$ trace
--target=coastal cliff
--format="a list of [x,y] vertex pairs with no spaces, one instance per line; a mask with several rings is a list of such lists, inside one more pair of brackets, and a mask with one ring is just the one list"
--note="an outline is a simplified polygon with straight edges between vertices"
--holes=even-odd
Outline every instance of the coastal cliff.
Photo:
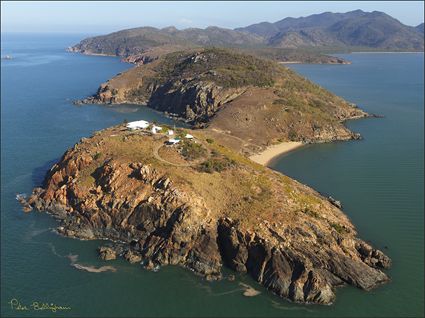
[[104,259],[113,259],[117,253],[132,262],[141,262],[148,269],[171,264],[183,266],[211,280],[222,278],[222,266],[247,274],[279,296],[296,302],[330,304],[335,300],[335,288],[347,284],[368,290],[388,281],[388,276],[381,270],[390,267],[390,258],[357,237],[355,228],[346,216],[331,202],[307,186],[253,162],[239,153],[212,139],[209,130],[176,130],[177,135],[192,134],[195,138],[174,146],[164,145],[168,138],[161,134],[151,134],[147,131],[129,131],[122,125],[96,132],[92,137],[83,139],[66,153],[49,171],[41,188],[36,188],[26,202],[35,209],[52,213],[60,222],[58,232],[66,236],[84,239],[107,239],[119,242],[116,248],[102,248],[100,252]]
[[168,54],[150,64],[138,66],[113,78],[100,86],[96,94],[79,102],[83,104],[97,103],[104,104],[141,104],[179,118],[199,128],[208,128],[221,131],[263,147],[281,141],[321,142],[325,141],[358,139],[359,135],[351,132],[343,124],[344,120],[366,117],[367,113],[306,79],[278,63],[233,51],[220,49],[199,49]]

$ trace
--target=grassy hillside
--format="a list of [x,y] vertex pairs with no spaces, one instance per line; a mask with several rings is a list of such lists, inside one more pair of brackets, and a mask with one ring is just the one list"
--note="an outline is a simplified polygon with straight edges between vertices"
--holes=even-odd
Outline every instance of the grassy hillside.
[[254,152],[269,144],[287,140],[311,142],[358,138],[341,123],[345,120],[367,116],[364,112],[278,63],[230,50],[220,49],[198,49],[171,53],[152,63],[138,66],[117,76],[101,86],[97,94],[85,102],[106,103],[129,103],[143,104],[155,109],[178,117],[198,127],[205,127],[229,138],[234,137],[243,141],[234,146],[242,151]]
[[179,52],[168,55],[158,66],[154,68],[157,72],[159,81],[164,81],[175,80],[179,78],[191,78],[196,77],[197,80],[212,82],[225,88],[233,88],[251,85],[261,87],[272,86],[276,77],[283,74],[283,69],[275,63],[254,57],[254,56],[242,54],[232,51],[220,49],[204,49],[202,54]]
[[[134,262],[140,263],[148,269],[166,265],[183,266],[210,280],[221,279],[223,266],[240,273],[245,273],[279,296],[297,302],[323,304],[331,304],[335,299],[335,288],[347,283],[365,290],[369,290],[389,280],[383,269],[389,268],[391,261],[387,256],[356,237],[356,229],[344,214],[328,200],[307,186],[253,162],[219,142],[211,142],[207,130],[187,131],[195,136],[181,145],[167,146],[168,136],[160,133],[152,135],[149,131],[130,131],[123,124],[98,132],[69,149],[49,171],[43,188],[36,188],[26,203],[29,210],[33,207],[41,211],[50,211],[60,222],[58,232],[69,237],[88,239],[108,239],[120,242],[116,249],[108,247],[110,255],[122,255],[131,262],[128,253],[138,257]],[[177,130],[178,135],[186,132]]]

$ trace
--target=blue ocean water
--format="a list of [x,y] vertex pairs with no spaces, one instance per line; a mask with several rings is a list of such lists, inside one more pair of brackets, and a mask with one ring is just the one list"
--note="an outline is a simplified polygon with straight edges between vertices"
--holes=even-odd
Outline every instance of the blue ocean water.
[[[94,131],[128,120],[143,118],[171,122],[158,113],[142,107],[73,106],[72,101],[94,93],[100,83],[132,66],[111,57],[94,57],[68,53],[64,49],[82,39],[85,35],[2,34],[2,56],[11,55],[14,59],[1,61],[1,316],[29,317],[78,316],[92,317],[141,316],[287,316],[337,316],[419,316],[423,310],[423,54],[352,54],[344,57],[352,61],[353,65],[304,65],[290,66],[304,75],[371,112],[385,115],[384,119],[368,119],[348,123],[349,127],[363,135],[364,141],[338,143],[305,147],[275,161],[273,167],[343,201],[346,212],[357,226],[361,236],[381,248],[388,247],[385,251],[393,258],[394,266],[389,272],[393,279],[391,283],[369,293],[349,287],[338,290],[336,303],[332,306],[309,306],[293,304],[272,295],[245,276],[238,276],[235,281],[207,282],[184,269],[170,266],[153,273],[121,260],[112,261],[118,272],[90,273],[71,268],[67,254],[78,255],[78,263],[97,267],[105,264],[97,258],[96,249],[100,242],[74,240],[57,236],[51,230],[57,223],[46,213],[24,214],[15,198],[17,193],[29,193],[33,187],[39,185],[50,166],[70,147],[82,137],[90,136]],[[45,310],[15,311],[8,303],[14,298],[26,306],[36,301],[71,307],[66,311],[52,312]],[[243,297],[240,282],[250,284],[262,292],[258,297]]]

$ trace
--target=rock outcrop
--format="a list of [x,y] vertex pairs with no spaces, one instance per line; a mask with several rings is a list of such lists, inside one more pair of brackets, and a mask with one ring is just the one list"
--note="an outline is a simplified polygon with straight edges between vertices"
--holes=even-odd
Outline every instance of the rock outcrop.
[[243,88],[224,89],[216,84],[209,82],[205,82],[181,81],[179,80],[175,82],[171,82],[154,89],[147,105],[157,110],[171,114],[175,114],[179,117],[183,117],[186,121],[199,125],[208,123],[213,116],[221,109],[219,108],[242,94],[246,90]]
[[[61,222],[57,232],[67,236],[83,239],[108,239],[121,242],[124,247],[119,251],[104,246],[98,250],[103,259],[113,259],[119,254],[132,263],[142,263],[149,269],[170,264],[183,266],[210,280],[220,279],[223,266],[249,275],[277,295],[296,302],[330,304],[335,300],[335,287],[348,284],[367,290],[390,280],[382,270],[389,267],[391,262],[387,256],[356,237],[355,228],[340,210],[315,191],[288,178],[258,165],[222,146],[213,143],[214,156],[232,156],[232,164],[220,172],[206,173],[193,166],[175,168],[152,158],[152,149],[162,141],[115,127],[98,133],[67,151],[61,159],[48,173],[42,188],[36,188],[26,202],[37,210],[51,212]],[[195,131],[190,131],[197,138],[203,138]]]
[[[248,233],[240,230],[235,222],[230,219],[224,219],[219,221],[218,234],[218,241],[224,262],[231,268],[239,272],[247,272],[256,280],[280,296],[297,302],[330,303],[334,301],[335,295],[333,291],[334,287],[347,283],[363,289],[368,290],[380,283],[386,282],[389,278],[383,273],[375,270],[389,267],[390,261],[383,253],[372,248],[362,241],[341,239],[333,246],[329,244],[330,249],[310,249],[308,239],[315,234],[289,229],[285,232],[286,238],[271,230],[274,240],[260,237],[252,233]],[[335,248],[341,248],[347,251],[353,248],[353,244],[357,248],[366,244],[367,258],[372,254],[377,256],[373,263],[366,261],[362,258],[364,263],[360,263],[355,259],[359,256],[353,253],[346,255],[340,255]],[[290,248],[286,248],[281,245],[291,241]],[[360,251],[360,257],[363,257],[362,251]]]
[[116,253],[112,248],[108,247],[103,247],[103,246],[99,248],[99,255],[101,259],[106,260],[113,260],[117,258]]

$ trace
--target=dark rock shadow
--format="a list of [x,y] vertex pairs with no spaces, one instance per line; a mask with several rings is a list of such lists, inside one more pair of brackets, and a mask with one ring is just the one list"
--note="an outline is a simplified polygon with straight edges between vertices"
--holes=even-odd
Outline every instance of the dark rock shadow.
[[47,173],[51,168],[54,164],[58,163],[60,159],[60,157],[57,158],[52,160],[48,161],[42,165],[33,169],[32,174],[32,182],[34,187],[38,187],[42,186]]

